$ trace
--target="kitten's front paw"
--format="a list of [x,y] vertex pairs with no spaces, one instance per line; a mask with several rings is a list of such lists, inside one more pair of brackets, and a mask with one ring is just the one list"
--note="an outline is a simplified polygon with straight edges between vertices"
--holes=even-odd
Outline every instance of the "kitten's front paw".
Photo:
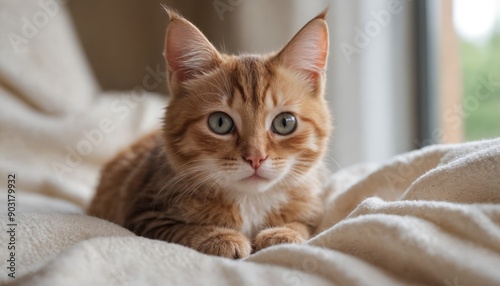
[[199,251],[210,255],[214,255],[219,256],[236,259],[243,258],[249,256],[251,252],[251,244],[248,238],[241,233],[231,229],[226,229],[220,228],[206,236],[197,249]]
[[270,228],[260,231],[255,238],[254,243],[254,251],[256,252],[264,248],[274,245],[278,244],[291,243],[303,243],[306,239],[302,234],[295,230],[287,227],[273,227],[275,228]]

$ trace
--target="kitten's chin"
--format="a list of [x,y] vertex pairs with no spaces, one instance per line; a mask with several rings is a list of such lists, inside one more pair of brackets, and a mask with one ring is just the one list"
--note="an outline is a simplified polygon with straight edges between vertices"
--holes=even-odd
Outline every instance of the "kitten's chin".
[[235,181],[231,182],[228,186],[228,188],[239,193],[249,194],[256,193],[261,193],[265,192],[271,188],[275,183],[273,180],[259,176],[255,174],[248,177]]
[[247,182],[251,182],[258,183],[263,182],[261,183],[269,182],[270,180],[255,173],[255,174],[252,175],[241,180],[239,181]]

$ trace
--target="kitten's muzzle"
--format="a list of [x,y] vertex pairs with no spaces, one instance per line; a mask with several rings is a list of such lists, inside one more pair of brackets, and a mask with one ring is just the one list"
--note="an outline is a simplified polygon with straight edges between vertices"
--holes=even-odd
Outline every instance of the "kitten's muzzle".
[[268,157],[268,155],[267,155],[262,152],[256,152],[252,154],[247,156],[242,156],[245,161],[250,164],[251,167],[255,170],[257,170],[263,163]]

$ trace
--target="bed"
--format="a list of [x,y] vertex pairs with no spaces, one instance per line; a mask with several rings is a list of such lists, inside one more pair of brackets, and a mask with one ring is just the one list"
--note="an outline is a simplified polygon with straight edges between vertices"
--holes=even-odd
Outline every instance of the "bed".
[[[107,221],[85,215],[84,210],[91,198],[98,180],[100,167],[118,151],[139,137],[158,127],[166,100],[159,95],[148,93],[140,97],[133,97],[131,92],[105,92],[100,89],[85,60],[68,16],[63,7],[32,35],[26,35],[25,25],[19,23],[20,18],[32,19],[38,13],[46,12],[34,2],[0,0],[0,33],[3,39],[0,43],[0,238],[1,243],[0,282],[4,285],[334,285],[500,285],[500,138],[453,145],[436,145],[400,155],[381,163],[355,165],[332,174],[325,201],[326,212],[315,236],[302,245],[281,245],[268,248],[239,261],[205,255],[182,246],[136,236],[128,230]],[[134,105],[123,104],[122,98],[133,100]]]

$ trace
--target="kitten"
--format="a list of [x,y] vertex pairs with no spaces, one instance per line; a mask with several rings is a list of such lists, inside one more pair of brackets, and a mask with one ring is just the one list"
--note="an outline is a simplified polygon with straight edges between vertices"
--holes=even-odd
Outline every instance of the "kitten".
[[122,152],[104,168],[97,192],[88,210],[89,214],[120,224],[138,235],[180,244],[208,254],[240,259],[268,246],[284,243],[301,243],[309,238],[322,214],[321,195],[325,180],[326,169],[322,163],[331,129],[329,112],[324,97],[325,72],[328,49],[328,30],[324,12],[306,24],[281,51],[267,55],[228,55],[219,53],[195,26],[173,11],[167,11],[170,19],[167,29],[165,53],[171,99],[166,111],[163,130],[150,134]]

